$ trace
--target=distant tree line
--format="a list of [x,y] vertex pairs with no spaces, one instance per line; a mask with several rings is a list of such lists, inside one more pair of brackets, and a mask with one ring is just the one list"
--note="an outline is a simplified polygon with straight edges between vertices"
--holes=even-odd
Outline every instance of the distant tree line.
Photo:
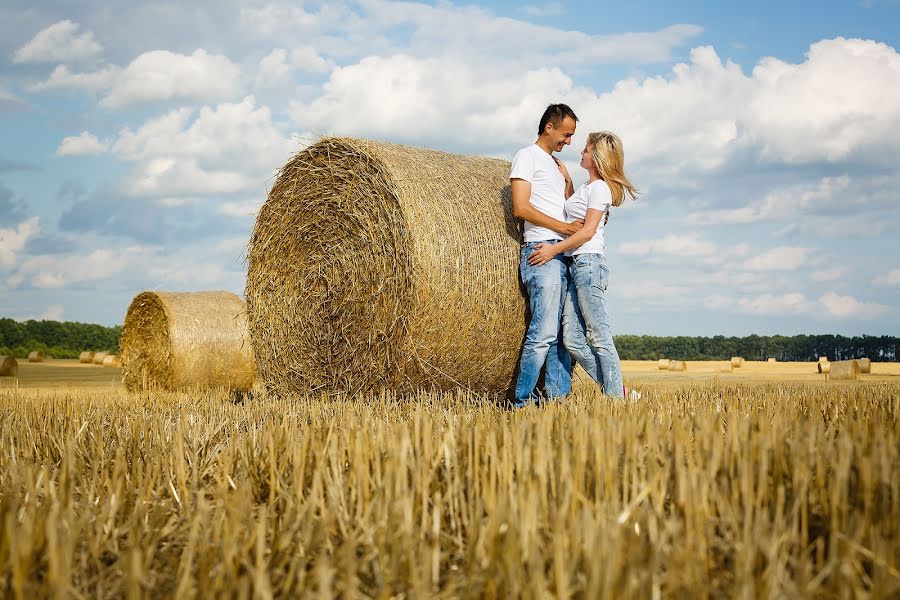
[[119,340],[122,330],[121,326],[106,327],[101,325],[75,322],[63,322],[43,320],[39,321],[31,320],[21,322],[6,318],[0,318],[0,355],[9,355],[25,359],[31,351],[43,351],[45,355],[57,358],[77,358],[81,352],[85,350],[119,352]]
[[897,361],[900,338],[889,336],[860,336],[848,337],[837,335],[758,336],[732,337],[719,336],[709,337],[677,336],[669,337],[621,335],[615,337],[615,343],[621,359],[638,360],[650,360],[664,358],[683,360],[724,360],[734,356],[741,356],[747,360],[765,360],[773,357],[782,362],[801,361],[816,361],[821,355],[833,360],[843,360],[866,357],[878,362]]

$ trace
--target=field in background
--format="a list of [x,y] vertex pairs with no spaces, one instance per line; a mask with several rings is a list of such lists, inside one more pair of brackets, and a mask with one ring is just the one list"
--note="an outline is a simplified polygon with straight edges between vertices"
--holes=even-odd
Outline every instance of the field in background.
[[900,365],[877,364],[857,382],[825,382],[811,363],[750,363],[732,373],[713,372],[721,363],[689,363],[686,373],[660,372],[654,362],[624,362],[626,381],[643,391],[641,402],[607,401],[582,379],[566,404],[509,412],[468,394],[423,394],[405,403],[388,398],[254,400],[235,405],[222,393],[150,393],[129,396],[119,387],[120,370],[54,360],[43,364],[21,364],[19,389],[0,379],[0,597],[257,597],[318,595],[322,597],[622,597],[897,597],[900,593]]

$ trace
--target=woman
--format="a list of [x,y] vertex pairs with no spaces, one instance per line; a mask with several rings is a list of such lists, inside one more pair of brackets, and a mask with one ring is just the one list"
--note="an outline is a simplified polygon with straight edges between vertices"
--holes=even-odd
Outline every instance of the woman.
[[612,206],[621,206],[626,192],[635,200],[637,192],[624,173],[624,154],[621,140],[611,132],[590,133],[579,164],[589,172],[589,180],[566,201],[566,216],[569,221],[584,219],[583,228],[563,241],[538,245],[528,261],[533,265],[542,265],[563,252],[573,257],[570,269],[570,284],[563,315],[563,339],[566,347],[576,360],[594,380],[601,384],[604,394],[620,398],[625,398],[620,362],[612,337],[605,301],[609,273],[604,254],[604,228],[602,224],[604,213]]

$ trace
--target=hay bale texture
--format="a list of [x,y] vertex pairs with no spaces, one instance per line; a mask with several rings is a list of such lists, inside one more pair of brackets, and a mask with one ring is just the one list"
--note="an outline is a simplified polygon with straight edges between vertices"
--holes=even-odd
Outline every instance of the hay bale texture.
[[93,363],[94,352],[90,351],[85,351],[80,353],[79,358],[79,363],[89,364]]
[[687,365],[685,361],[679,360],[671,360],[668,367],[668,371],[678,371],[678,372],[687,370]]
[[860,370],[857,360],[848,360],[844,361],[835,361],[830,363],[830,367],[829,380],[855,380],[859,378]]
[[818,373],[823,374],[830,374],[831,363],[827,361],[822,361],[820,360],[817,364]]
[[249,247],[246,291],[251,335],[260,376],[270,390],[285,392],[321,391],[331,393],[367,391],[466,388],[481,392],[496,392],[510,388],[525,328],[526,303],[518,282],[520,230],[511,210],[508,161],[456,155],[386,143],[344,138],[324,138],[297,154],[283,167],[257,219]]
[[2,355],[4,356],[0,356],[0,376],[16,377],[18,370],[18,362],[14,357]]
[[104,360],[109,353],[104,351],[105,352],[95,352],[92,360],[93,364],[100,365],[102,366]]
[[33,351],[29,353],[27,360],[33,363],[43,362],[45,357],[43,351]]
[[743,357],[731,357],[730,362],[731,366],[734,368],[739,368],[743,366],[744,361]]
[[233,390],[250,390],[254,381],[254,365],[248,336],[245,304],[236,294],[223,291],[198,292],[143,292],[134,298],[127,311],[121,341],[121,355],[124,385],[131,391],[150,388],[169,390],[223,388]]
[[670,360],[668,359],[659,359],[658,364],[658,369],[661,370],[668,370],[670,364]]
[[121,361],[119,355],[109,354],[104,359],[102,365],[105,367],[121,367]]
[[868,374],[871,373],[871,360],[868,358],[862,358],[860,359],[856,359],[858,363],[860,369],[860,373]]

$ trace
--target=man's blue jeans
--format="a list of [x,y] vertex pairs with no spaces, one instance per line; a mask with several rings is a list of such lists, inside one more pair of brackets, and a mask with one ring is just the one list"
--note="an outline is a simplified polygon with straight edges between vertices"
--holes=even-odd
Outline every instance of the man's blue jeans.
[[560,255],[542,266],[533,266],[527,261],[537,245],[541,243],[554,243],[554,241],[524,243],[520,256],[520,274],[528,294],[531,318],[524,341],[515,391],[515,405],[520,407],[535,403],[534,392],[542,369],[546,362],[545,385],[547,398],[553,399],[568,394],[571,388],[571,357],[561,341],[561,318],[568,287],[567,259]]
[[619,357],[613,341],[605,300],[609,276],[608,268],[604,255],[596,253],[587,253],[574,256],[570,269],[570,282],[563,315],[563,337],[565,346],[575,359],[595,381],[602,385],[604,394],[619,398],[624,398],[623,381]]

